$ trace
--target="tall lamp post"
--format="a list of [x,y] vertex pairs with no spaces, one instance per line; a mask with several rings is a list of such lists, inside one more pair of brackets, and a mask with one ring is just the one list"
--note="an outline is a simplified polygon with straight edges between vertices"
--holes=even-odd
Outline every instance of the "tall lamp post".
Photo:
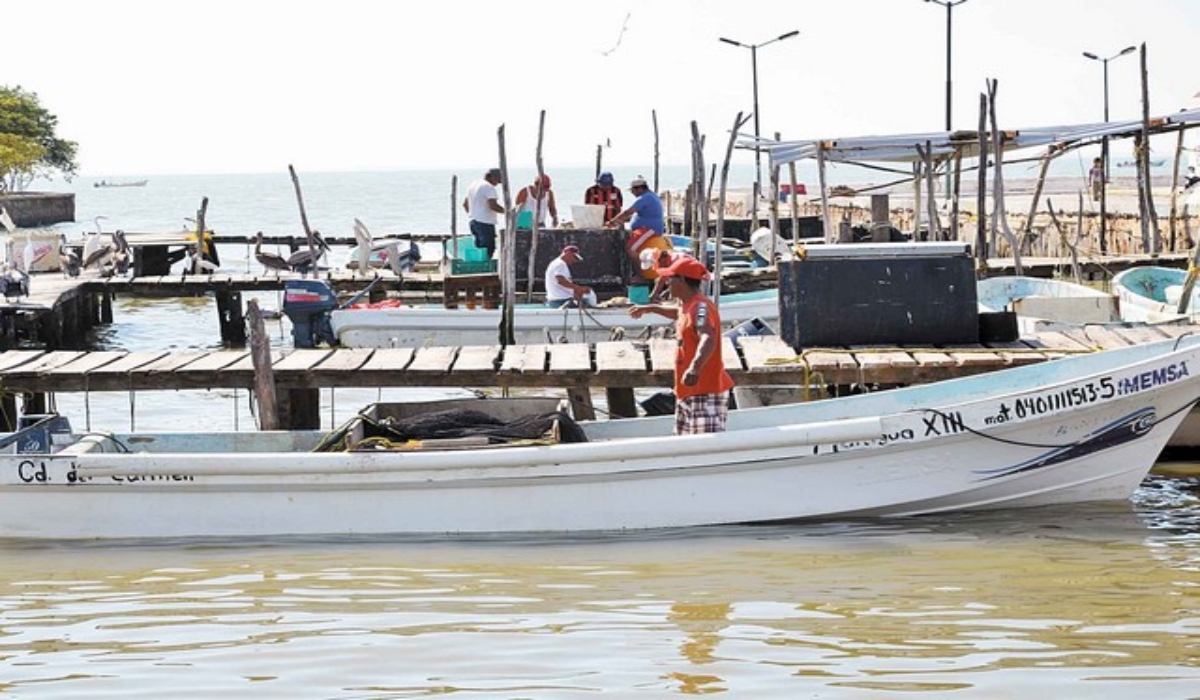
[[[1100,192],[1100,211],[1101,219],[1099,245],[1101,254],[1107,253],[1106,237],[1107,223],[1106,193],[1109,176],[1109,165],[1108,136],[1104,135],[1102,139],[1102,151],[1101,155],[1104,178]],[[1083,52],[1084,57],[1092,60],[1101,61],[1103,68],[1103,118],[1105,123],[1109,123],[1109,95],[1108,64],[1111,60],[1136,51],[1136,46],[1131,45],[1108,57],[1101,57],[1091,52]]]
[[933,2],[946,8],[946,70],[945,93],[945,128],[948,133],[952,130],[951,108],[952,102],[952,64],[951,60],[952,54],[952,11],[955,6],[962,4],[968,0],[924,0],[928,2]]
[[[761,151],[759,143],[760,135],[760,124],[758,98],[757,60],[757,50],[773,43],[794,37],[799,34],[799,30],[793,30],[761,43],[755,44],[747,44],[724,37],[720,37],[719,41],[736,46],[749,49],[751,53],[752,64],[753,106],[755,137],[755,149],[756,175],[752,208],[756,217],[758,201],[761,191]],[[957,0],[961,2],[966,0]]]

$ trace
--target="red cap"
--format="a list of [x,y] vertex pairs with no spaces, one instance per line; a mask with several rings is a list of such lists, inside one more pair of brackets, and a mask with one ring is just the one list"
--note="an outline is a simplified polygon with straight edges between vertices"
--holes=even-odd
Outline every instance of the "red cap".
[[578,247],[574,245],[567,245],[561,250],[562,254],[572,253],[581,261],[583,260]]
[[542,175],[541,180],[541,184],[547,189],[551,188],[551,178],[547,175]]
[[705,280],[710,279],[710,274],[706,267],[698,260],[690,256],[680,256],[680,258],[664,268],[658,269],[658,275],[661,277],[679,276],[696,280]]

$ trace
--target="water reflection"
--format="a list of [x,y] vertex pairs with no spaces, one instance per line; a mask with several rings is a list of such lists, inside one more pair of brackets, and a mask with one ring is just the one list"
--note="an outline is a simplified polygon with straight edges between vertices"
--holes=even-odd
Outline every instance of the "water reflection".
[[893,521],[726,528],[606,537],[227,541],[45,546],[7,543],[0,552],[0,654],[7,668],[0,692],[72,698],[118,686],[129,695],[177,687],[183,678],[199,698],[224,692],[311,696],[400,697],[456,692],[510,697],[568,697],[609,690],[633,694],[765,693],[782,689],[820,691],[823,697],[858,697],[867,690],[932,692],[960,689],[999,698],[1033,687],[1087,697],[1133,689],[1182,698],[1200,677],[1192,659],[1200,629],[1196,589],[1200,549],[1187,484],[1167,482],[1144,489],[1136,510],[1122,504]]

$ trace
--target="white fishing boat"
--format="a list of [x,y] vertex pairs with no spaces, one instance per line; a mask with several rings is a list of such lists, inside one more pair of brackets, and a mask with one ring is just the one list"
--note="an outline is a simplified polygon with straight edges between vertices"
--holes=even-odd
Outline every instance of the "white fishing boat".
[[1175,322],[1189,319],[1194,321],[1199,318],[1200,286],[1192,291],[1186,313],[1180,314],[1178,310],[1187,275],[1185,270],[1153,266],[1131,268],[1113,276],[1112,287],[1119,299],[1122,320],[1154,323]]
[[[335,309],[330,312],[330,326],[338,344],[347,347],[373,348],[408,347],[427,345],[488,345],[497,343],[502,310],[498,309],[468,308],[450,309],[432,305],[405,305],[380,308],[351,308]],[[604,341],[617,334],[629,339],[657,328],[665,328],[672,322],[654,314],[647,314],[638,319],[630,317],[627,307],[551,308],[541,304],[519,304],[514,311],[514,330],[517,344],[527,344],[567,342],[580,343]],[[721,320],[728,326],[735,326],[755,318],[771,322],[779,316],[778,291],[770,290],[724,295],[720,299]]]
[[[727,433],[675,437],[670,416],[577,424],[552,414],[546,431],[504,444],[492,433],[465,437],[444,431],[434,438],[416,437],[381,404],[333,435],[309,432],[135,434],[72,433],[61,417],[47,417],[0,442],[15,453],[0,455],[0,537],[54,539],[271,536],[334,536],[415,533],[555,533],[635,530],[818,518],[893,516],[1129,498],[1200,392],[1200,339],[1187,338],[1081,356],[940,383],[844,398],[731,412]],[[434,424],[437,414],[420,407],[411,412]],[[577,442],[555,441],[554,436],[574,436]]]
[[117,181],[101,180],[93,183],[93,187],[98,188],[111,188],[134,187],[144,187],[149,181],[143,178],[142,180],[124,181]]
[[978,304],[990,311],[1011,311],[1017,314],[1019,332],[1023,334],[1044,330],[1060,325],[1077,325],[1115,322],[1121,320],[1115,295],[1083,285],[1058,280],[1018,276],[1001,276],[980,280],[977,285]]

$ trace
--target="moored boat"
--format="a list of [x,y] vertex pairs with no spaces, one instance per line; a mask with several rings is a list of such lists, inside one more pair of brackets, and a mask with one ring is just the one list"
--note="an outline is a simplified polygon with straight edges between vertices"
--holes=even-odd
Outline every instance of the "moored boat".
[[1200,338],[1185,338],[1087,355],[923,386],[829,400],[730,412],[727,433],[674,437],[672,416],[574,424],[553,416],[541,437],[502,442],[493,436],[418,438],[376,410],[364,426],[348,426],[332,435],[315,432],[134,434],[71,433],[60,417],[47,418],[0,442],[18,453],[0,455],[0,537],[54,539],[447,533],[534,533],[614,531],[819,518],[891,516],[1128,498],[1200,391]]
[[1011,311],[1017,314],[1020,333],[1031,333],[1061,324],[1078,325],[1093,323],[1108,323],[1121,320],[1115,295],[1083,285],[1058,280],[1019,276],[1001,276],[980,280],[977,285],[978,303],[991,311]]
[[1187,275],[1185,270],[1155,266],[1134,267],[1113,276],[1112,287],[1119,299],[1122,320],[1153,323],[1174,322],[1187,319],[1194,320],[1200,317],[1197,306],[1200,301],[1199,289],[1193,290],[1186,313],[1180,315],[1178,308]]

